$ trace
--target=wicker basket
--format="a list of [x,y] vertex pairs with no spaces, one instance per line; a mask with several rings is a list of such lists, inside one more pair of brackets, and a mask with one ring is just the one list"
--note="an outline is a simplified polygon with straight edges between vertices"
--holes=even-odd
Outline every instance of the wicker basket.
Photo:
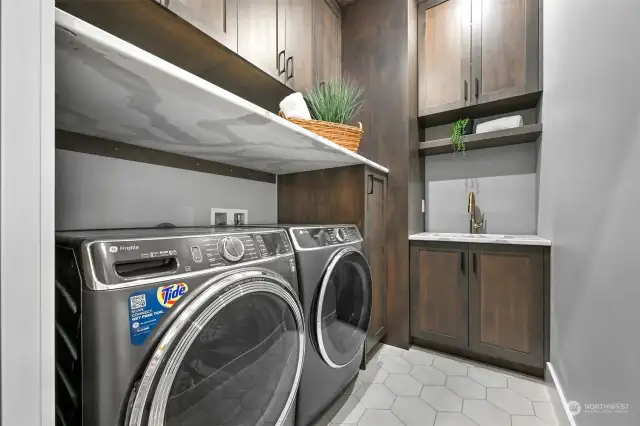
[[308,120],[292,118],[287,118],[282,112],[278,112],[281,117],[337,144],[353,152],[357,152],[363,135],[362,123],[358,123],[359,127],[322,121],[316,120]]

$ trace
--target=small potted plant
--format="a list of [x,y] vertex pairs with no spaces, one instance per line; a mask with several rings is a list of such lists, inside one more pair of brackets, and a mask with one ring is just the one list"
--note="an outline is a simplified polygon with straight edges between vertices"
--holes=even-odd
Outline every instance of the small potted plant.
[[358,127],[349,124],[353,118],[360,110],[364,103],[362,99],[363,90],[351,77],[334,79],[318,84],[307,93],[305,100],[309,108],[313,120],[305,120],[285,117],[290,121],[302,127],[352,151],[357,152],[363,133],[362,124],[358,122]]
[[465,135],[471,134],[473,131],[473,120],[468,118],[464,118],[456,121],[452,127],[451,142],[453,146],[454,153],[461,153],[464,155],[466,151],[466,147],[464,141]]

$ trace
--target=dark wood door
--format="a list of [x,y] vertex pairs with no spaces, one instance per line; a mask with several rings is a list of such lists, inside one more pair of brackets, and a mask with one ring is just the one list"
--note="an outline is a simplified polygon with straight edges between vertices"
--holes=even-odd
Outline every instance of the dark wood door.
[[313,7],[313,29],[314,63],[314,83],[320,83],[335,79],[341,76],[342,51],[341,32],[341,14],[339,6],[332,0],[314,0]]
[[460,108],[469,105],[471,101],[470,61],[471,55],[470,43],[471,39],[471,0],[430,0],[419,5],[418,25],[419,31],[418,43],[419,49],[418,59],[419,63],[419,112],[421,116]]
[[425,246],[416,244],[410,245],[410,295],[411,335],[424,341],[464,348],[468,348],[468,266],[467,245],[454,243],[439,244],[431,243]]
[[160,3],[174,13],[224,45],[232,51],[237,52],[238,48],[237,30],[238,18],[238,0],[159,0]]
[[539,80],[539,43],[538,0],[473,0],[472,70],[474,103],[483,103],[537,91]]
[[470,245],[471,269],[469,282],[470,308],[470,349],[477,353],[536,367],[543,367],[544,329],[544,284],[543,249],[539,247]]
[[385,249],[386,243],[386,177],[368,170],[365,174],[367,193],[366,197],[364,238],[365,242],[365,253],[371,269],[372,279],[372,309],[366,348],[370,349],[386,335],[386,306],[387,284],[387,266]]
[[286,74],[285,81],[287,85],[296,91],[304,93],[312,88],[313,84],[313,63],[314,59],[313,52],[313,0],[288,0],[286,12]]
[[281,22],[280,34],[278,31],[279,21],[283,20],[282,11],[279,18],[278,0],[238,0],[238,54],[265,72],[278,79],[283,80],[285,63],[284,42],[284,33]]

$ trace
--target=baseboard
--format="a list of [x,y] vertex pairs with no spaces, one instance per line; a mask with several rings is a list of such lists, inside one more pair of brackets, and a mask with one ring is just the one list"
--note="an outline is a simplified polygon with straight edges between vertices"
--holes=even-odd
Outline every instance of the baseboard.
[[571,413],[569,408],[568,401],[565,396],[563,389],[560,383],[552,364],[549,361],[546,365],[546,369],[549,374],[550,378],[558,393],[560,401],[553,401],[555,409],[556,404],[560,405],[561,409],[562,410],[556,409],[556,413],[560,414],[563,411],[565,415],[565,418],[559,418],[560,424],[563,426],[565,425],[570,426],[578,426],[575,420],[575,418]]

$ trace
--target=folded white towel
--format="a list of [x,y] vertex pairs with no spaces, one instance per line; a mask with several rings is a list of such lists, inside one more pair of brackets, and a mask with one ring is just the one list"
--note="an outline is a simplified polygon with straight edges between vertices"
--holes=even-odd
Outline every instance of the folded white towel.
[[282,100],[279,105],[282,112],[287,118],[293,118],[309,120],[311,119],[310,113],[303,96],[301,93],[293,93]]
[[493,120],[482,123],[476,125],[476,133],[483,133],[496,131],[519,127],[523,127],[523,121],[522,116],[516,115]]

